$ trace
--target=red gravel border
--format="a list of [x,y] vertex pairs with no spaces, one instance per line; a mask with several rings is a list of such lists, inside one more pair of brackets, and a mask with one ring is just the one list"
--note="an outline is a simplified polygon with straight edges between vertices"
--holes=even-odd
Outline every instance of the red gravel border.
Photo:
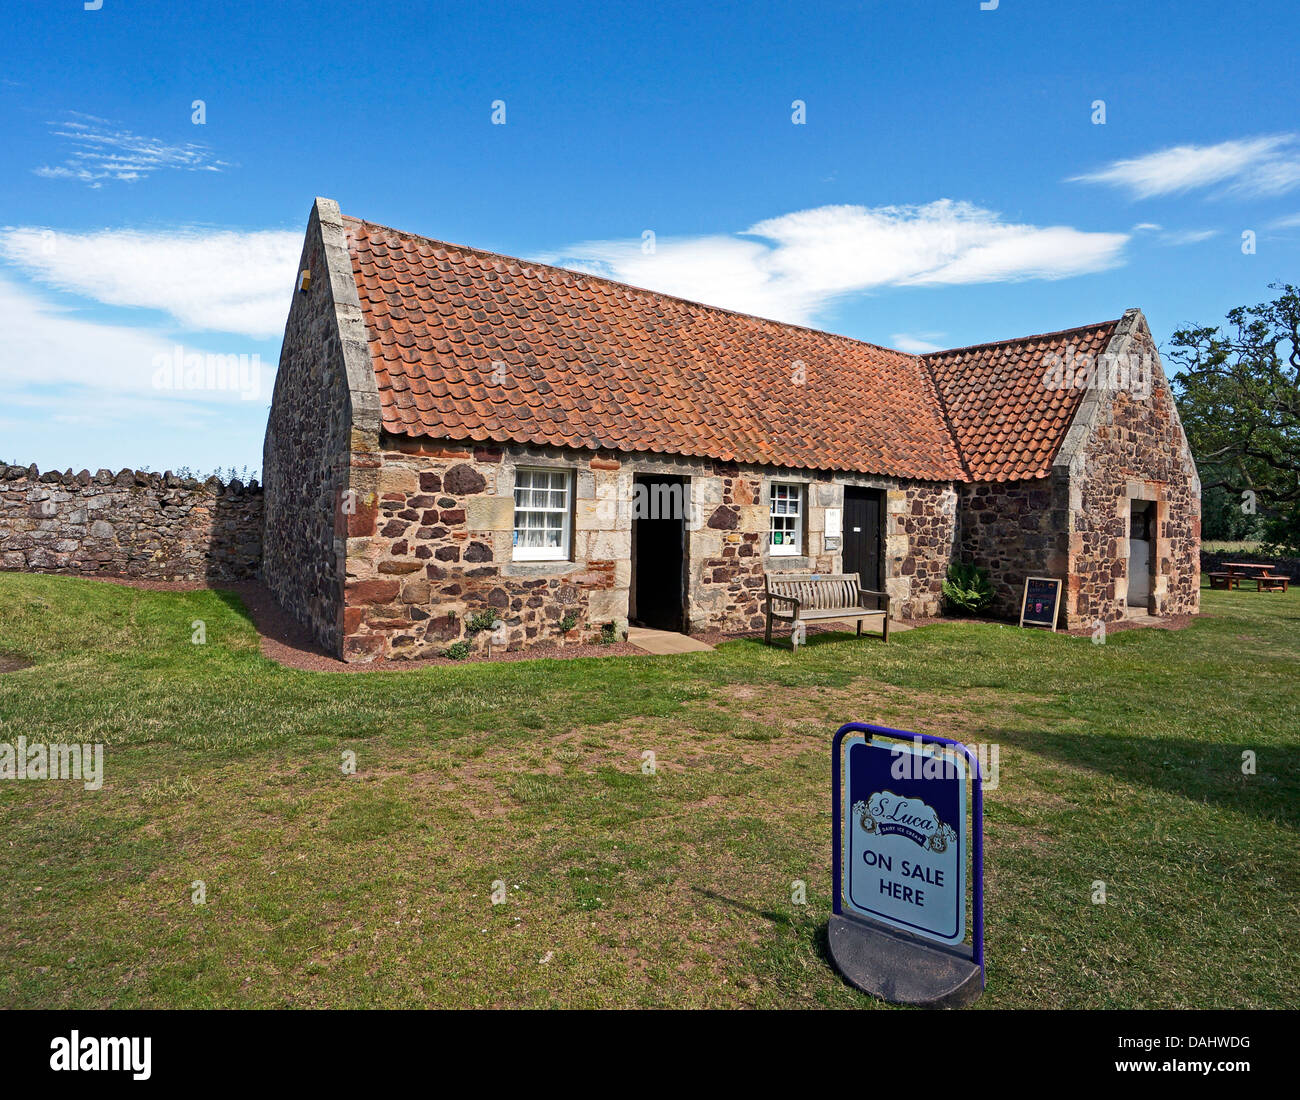
[[[351,673],[375,671],[404,671],[427,667],[538,659],[569,659],[626,656],[651,656],[644,650],[625,642],[607,645],[570,643],[562,646],[548,643],[486,657],[474,655],[458,661],[443,656],[347,663],[329,654],[311,638],[307,631],[281,608],[266,587],[260,581],[172,581],[85,574],[43,574],[65,576],[153,591],[185,591],[208,590],[229,592],[240,598],[261,638],[261,654],[283,666],[300,670]],[[1197,616],[1189,615],[1171,616],[1157,623],[1123,620],[1106,626],[1108,633],[1141,628],[1176,630],[1189,626]],[[707,631],[690,635],[710,645],[742,639],[757,640],[763,638],[763,631],[734,632]],[[975,621],[1014,625],[1013,621],[984,619],[934,617],[903,620],[907,625],[917,627],[955,621]],[[17,659],[0,656],[0,674],[28,666]],[[1058,632],[1078,637],[1091,635],[1091,627]],[[808,626],[809,634],[836,632],[834,627]],[[868,632],[867,639],[880,636]]]

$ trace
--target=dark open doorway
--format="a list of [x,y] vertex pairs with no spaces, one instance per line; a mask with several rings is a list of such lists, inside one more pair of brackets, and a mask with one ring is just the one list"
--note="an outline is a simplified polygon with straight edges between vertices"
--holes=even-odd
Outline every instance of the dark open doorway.
[[885,511],[883,490],[846,487],[843,521],[843,572],[859,574],[862,586],[868,589],[883,590],[882,562],[883,558],[882,528]]
[[638,475],[634,484],[632,536],[632,576],[629,617],[634,624],[654,629],[686,632],[686,510],[688,506],[689,483],[686,478],[654,475]]
[[1126,604],[1128,611],[1148,612],[1150,606],[1153,583],[1154,554],[1152,554],[1156,513],[1155,502],[1135,499],[1130,501],[1130,527],[1128,573]]

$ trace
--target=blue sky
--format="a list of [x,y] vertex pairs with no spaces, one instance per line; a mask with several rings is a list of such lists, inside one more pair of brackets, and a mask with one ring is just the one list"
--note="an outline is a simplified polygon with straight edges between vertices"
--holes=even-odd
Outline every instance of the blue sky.
[[[246,7],[224,3],[62,0],[11,7],[0,51],[0,148],[4,149],[0,257],[0,459],[60,468],[256,466],[304,222],[315,195],[337,198],[345,212],[431,237],[596,271],[627,281],[911,350],[965,345],[1105,320],[1139,304],[1162,343],[1184,323],[1218,321],[1229,307],[1269,298],[1268,283],[1300,277],[1300,79],[1293,61],[1300,11],[1294,3],[1002,1],[986,12],[977,0],[807,4],[337,4],[291,0]],[[223,390],[167,389],[162,364],[192,354],[246,356],[243,379]],[[505,101],[505,126],[491,123],[495,100]]]

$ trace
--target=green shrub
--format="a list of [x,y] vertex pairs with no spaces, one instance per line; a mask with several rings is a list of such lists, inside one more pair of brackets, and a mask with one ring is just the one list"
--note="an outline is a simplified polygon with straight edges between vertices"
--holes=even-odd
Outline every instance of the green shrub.
[[470,654],[470,644],[464,640],[453,643],[446,651],[445,656],[453,660],[461,660]]
[[942,584],[942,590],[951,610],[966,613],[975,613],[985,609],[993,600],[993,591],[987,570],[972,563],[951,563],[947,572],[947,577]]
[[578,616],[575,612],[569,611],[558,621],[557,628],[561,634],[567,635],[577,624],[578,620]]
[[489,609],[475,613],[466,620],[465,629],[468,634],[473,635],[480,632],[492,630],[498,618],[497,613]]
[[599,640],[601,645],[608,645],[615,644],[619,639],[617,625],[615,622],[609,622],[602,626]]

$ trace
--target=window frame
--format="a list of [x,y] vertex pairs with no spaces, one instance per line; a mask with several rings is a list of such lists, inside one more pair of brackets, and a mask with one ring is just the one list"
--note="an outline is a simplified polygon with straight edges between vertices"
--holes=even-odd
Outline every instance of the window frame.
[[[806,517],[806,485],[799,482],[774,480],[769,483],[768,492],[769,514],[768,551],[770,556],[799,557],[803,556],[805,538],[804,525]],[[794,541],[777,543],[773,540],[777,530],[776,521],[794,521],[791,526],[781,528],[783,534],[793,534]],[[797,507],[795,512],[777,512],[776,506],[779,499],[788,502],[793,500]],[[777,492],[778,488],[792,492],[779,497]]]
[[[572,552],[574,517],[573,501],[574,471],[571,467],[537,466],[518,466],[515,470],[515,479],[512,494],[513,507],[512,522],[512,560],[523,562],[564,562],[572,560]],[[541,487],[531,483],[521,486],[521,475],[545,474],[549,479],[559,475],[562,479],[563,505],[559,507],[521,507],[519,497],[520,491],[533,491],[543,487],[551,493],[558,488],[550,483]],[[523,546],[520,539],[522,532],[535,530],[546,531],[553,529],[543,526],[520,526],[520,516],[529,513],[536,515],[561,515],[560,546]]]

